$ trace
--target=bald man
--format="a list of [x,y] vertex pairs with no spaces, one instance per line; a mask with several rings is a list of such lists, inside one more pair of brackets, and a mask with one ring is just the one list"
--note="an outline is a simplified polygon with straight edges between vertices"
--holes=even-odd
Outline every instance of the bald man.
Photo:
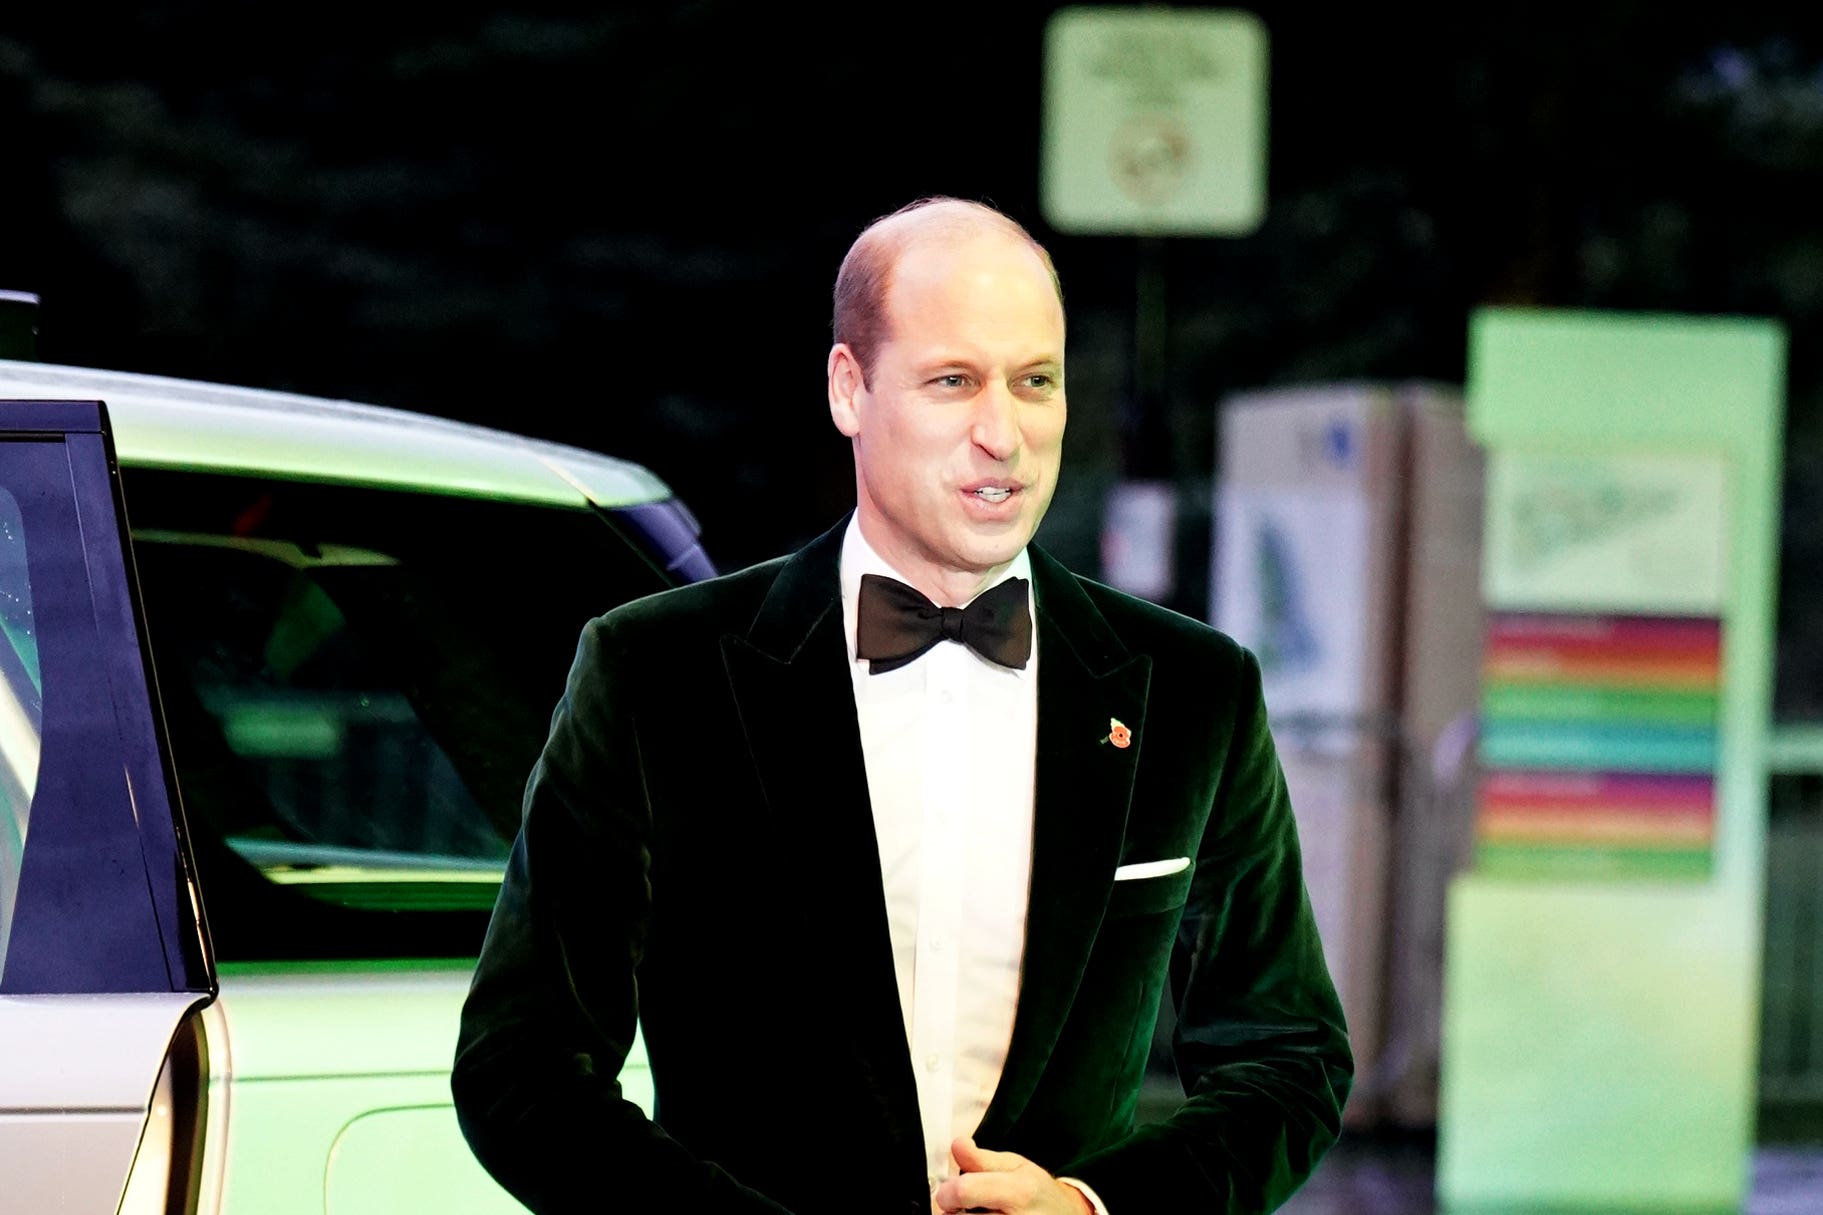
[[[838,274],[827,390],[832,421],[854,448],[855,512],[794,556],[620,607],[589,624],[526,795],[525,812],[464,1014],[452,1085],[465,1135],[487,1169],[534,1212],[658,1211],[840,1215],[982,1210],[1018,1215],[1269,1212],[1307,1176],[1337,1133],[1353,1065],[1302,882],[1297,840],[1251,654],[1206,626],[1075,576],[1030,543],[1056,487],[1066,418],[1064,309],[1050,256],[1012,219],[975,203],[935,198],[876,221],[853,245]],[[1134,1127],[1156,1011],[1168,985],[1177,1010],[1176,1057],[1188,1097],[1167,1122]],[[654,1121],[623,1098],[615,1078],[641,1022],[658,1095]]]

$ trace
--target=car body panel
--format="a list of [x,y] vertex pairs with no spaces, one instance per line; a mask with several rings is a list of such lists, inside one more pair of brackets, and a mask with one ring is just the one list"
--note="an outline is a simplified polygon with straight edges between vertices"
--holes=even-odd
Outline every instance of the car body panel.
[[0,398],[106,401],[121,462],[132,465],[263,473],[281,477],[414,487],[435,492],[562,505],[592,504],[607,508],[670,498],[666,484],[641,466],[582,449],[426,415],[343,401],[120,372],[0,360]]
[[113,1211],[118,1204],[146,1122],[161,1062],[177,1026],[202,1000],[189,993],[0,996],[0,1152],[0,1178],[5,1178],[3,1206],[8,1211]]
[[[234,1082],[229,1098],[227,1137],[204,1149],[225,1148],[218,1210],[233,1215],[323,1215],[330,1150],[344,1127],[364,1114],[405,1104],[428,1105],[447,1095],[447,1078],[430,1075],[400,1076],[343,1075],[306,1079]],[[445,1105],[450,1121],[454,1125],[453,1107]]]
[[470,1215],[522,1215],[524,1208],[490,1179],[461,1138],[451,1107],[438,1105],[384,1109],[365,1114],[345,1126],[332,1148],[325,1186],[325,1215],[392,1215],[405,1210],[460,1211]]
[[457,962],[442,966],[299,962],[222,965],[219,999],[232,1045],[231,1078],[240,1083],[355,1075],[447,1075],[462,1001],[473,965]]
[[145,1109],[102,1112],[61,1111],[8,1115],[0,1126],[0,1169],[4,1169],[7,1210],[103,1214],[117,1209],[146,1116]]
[[77,995],[0,995],[0,1038],[7,1046],[0,1054],[0,1117],[24,1111],[58,1109],[95,1112],[144,1107],[177,1022],[203,1000],[187,992]]
[[[292,964],[224,965],[214,1015],[229,1049],[212,1052],[211,1105],[225,1108],[226,1125],[205,1138],[205,1171],[221,1172],[216,1210],[225,1215],[321,1215],[327,1197],[329,1213],[397,1211],[399,1195],[410,1195],[410,1208],[477,1215],[520,1209],[481,1169],[460,1134],[449,1093],[448,1073],[459,1013],[473,967],[464,961],[445,964]],[[653,1091],[642,1040],[636,1041],[620,1079],[626,1096],[651,1114]]]

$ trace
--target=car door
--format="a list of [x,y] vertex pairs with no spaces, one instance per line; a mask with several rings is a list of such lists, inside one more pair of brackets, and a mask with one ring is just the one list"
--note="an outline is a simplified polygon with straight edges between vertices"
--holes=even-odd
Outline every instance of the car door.
[[105,408],[95,402],[0,401],[0,1179],[0,1207],[22,1211],[162,1213],[188,1211],[195,1201],[208,1068],[199,1013],[215,993],[212,962],[166,744]]
[[[497,1215],[523,1210],[488,1178],[462,1139],[448,1089],[458,1018],[519,817],[525,777],[539,754],[584,622],[610,605],[663,588],[670,564],[632,547],[623,531],[664,521],[660,502],[611,525],[579,495],[573,505],[171,464],[134,465],[124,437],[135,555],[221,988],[206,1017],[210,1090],[200,1215],[389,1215],[402,1211]],[[638,1044],[620,1078],[628,1097],[652,1109],[651,1077]]]

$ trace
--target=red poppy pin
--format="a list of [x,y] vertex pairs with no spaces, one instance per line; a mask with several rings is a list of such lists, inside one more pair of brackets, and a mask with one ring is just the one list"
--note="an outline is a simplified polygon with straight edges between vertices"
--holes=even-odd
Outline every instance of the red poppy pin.
[[1130,746],[1132,739],[1132,734],[1130,729],[1118,719],[1110,717],[1110,733],[1101,742],[1110,743],[1117,748],[1124,749]]

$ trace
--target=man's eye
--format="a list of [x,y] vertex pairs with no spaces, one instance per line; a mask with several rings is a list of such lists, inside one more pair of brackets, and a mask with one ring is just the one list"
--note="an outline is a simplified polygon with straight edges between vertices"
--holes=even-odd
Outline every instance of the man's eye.
[[1034,373],[1024,377],[1024,382],[1028,388],[1043,390],[1050,388],[1054,383],[1054,378],[1048,374],[1040,373]]
[[960,374],[954,373],[937,377],[935,383],[939,386],[947,388],[960,388],[966,385],[966,377]]

